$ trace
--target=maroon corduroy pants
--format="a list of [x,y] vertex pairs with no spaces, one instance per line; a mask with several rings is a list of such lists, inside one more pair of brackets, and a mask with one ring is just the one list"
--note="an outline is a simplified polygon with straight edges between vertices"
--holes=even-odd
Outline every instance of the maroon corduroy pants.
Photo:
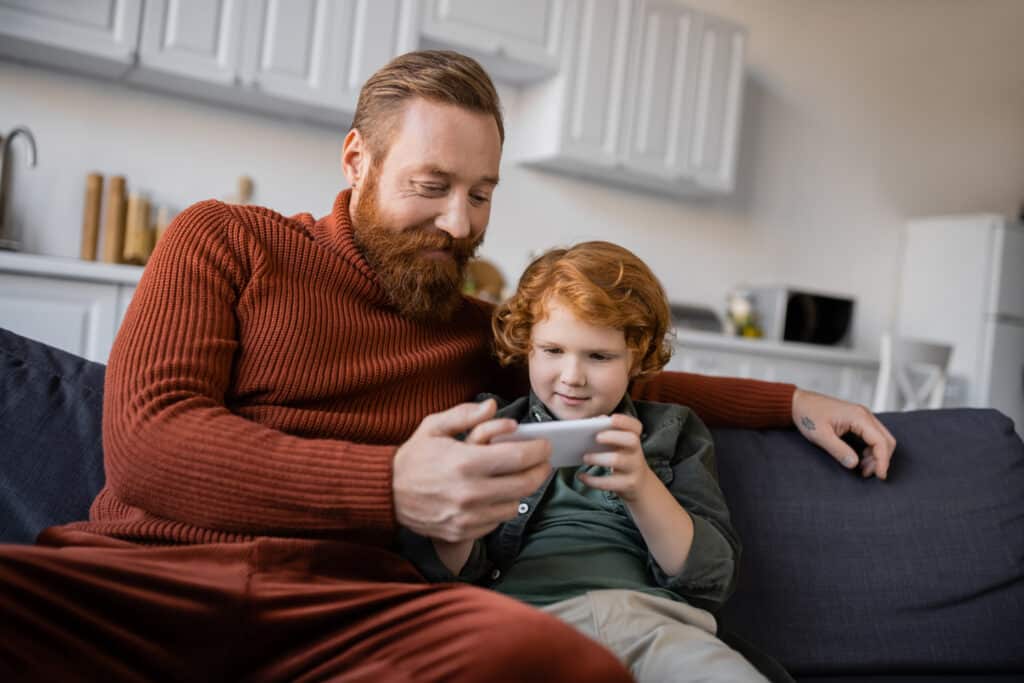
[[429,585],[407,563],[385,550],[342,542],[264,538],[244,543],[165,547],[140,546],[91,534],[55,528],[42,533],[38,546],[0,546],[0,680],[344,681],[386,683],[412,681],[630,681],[630,676],[609,652],[551,616],[490,591],[463,585]]

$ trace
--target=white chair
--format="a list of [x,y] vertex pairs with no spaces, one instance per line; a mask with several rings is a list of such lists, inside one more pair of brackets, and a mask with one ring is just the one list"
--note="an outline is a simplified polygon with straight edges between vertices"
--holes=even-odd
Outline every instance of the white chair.
[[881,340],[879,373],[872,406],[873,412],[900,410],[904,411],[924,408],[936,409],[942,406],[952,348],[950,345],[895,337],[889,333],[883,333]]

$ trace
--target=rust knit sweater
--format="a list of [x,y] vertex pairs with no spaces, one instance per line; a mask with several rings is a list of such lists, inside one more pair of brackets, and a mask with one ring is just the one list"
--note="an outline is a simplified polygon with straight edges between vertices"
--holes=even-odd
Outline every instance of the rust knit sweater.
[[[145,543],[233,542],[259,535],[341,538],[379,544],[390,543],[395,524],[391,493],[391,464],[396,445],[408,438],[424,415],[449,408],[485,390],[508,395],[525,391],[522,375],[501,370],[490,354],[490,306],[469,297],[451,323],[417,323],[398,316],[352,240],[347,191],[339,194],[331,214],[316,222],[308,213],[287,218],[269,210],[207,201],[191,206],[174,221],[148,265],[113,346],[106,375],[103,432],[107,484],[92,506],[90,520],[70,527]],[[634,391],[637,397],[688,403],[710,424],[765,426],[790,424],[791,385],[665,373]]]

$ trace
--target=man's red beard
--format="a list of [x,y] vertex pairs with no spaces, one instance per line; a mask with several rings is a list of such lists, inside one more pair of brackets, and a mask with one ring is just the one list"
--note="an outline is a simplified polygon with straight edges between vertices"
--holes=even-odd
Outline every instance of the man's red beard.
[[[449,320],[462,303],[462,290],[467,262],[472,258],[483,239],[483,233],[474,238],[457,239],[430,224],[398,228],[382,224],[378,195],[378,173],[372,167],[363,185],[358,204],[352,214],[354,240],[378,278],[391,303],[404,316],[417,320]],[[428,253],[436,250],[444,253]]]

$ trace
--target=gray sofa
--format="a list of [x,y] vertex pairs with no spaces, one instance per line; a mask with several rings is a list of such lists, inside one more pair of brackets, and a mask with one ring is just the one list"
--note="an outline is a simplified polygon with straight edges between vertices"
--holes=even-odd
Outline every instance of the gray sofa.
[[[840,468],[793,430],[716,430],[719,475],[745,546],[738,590],[718,617],[725,628],[776,657],[800,681],[1024,681],[1024,446],[1009,420],[995,411],[958,409],[882,415],[899,442],[889,481],[867,480]],[[28,543],[45,526],[83,518],[103,479],[100,427],[103,367],[0,329],[0,541]]]

